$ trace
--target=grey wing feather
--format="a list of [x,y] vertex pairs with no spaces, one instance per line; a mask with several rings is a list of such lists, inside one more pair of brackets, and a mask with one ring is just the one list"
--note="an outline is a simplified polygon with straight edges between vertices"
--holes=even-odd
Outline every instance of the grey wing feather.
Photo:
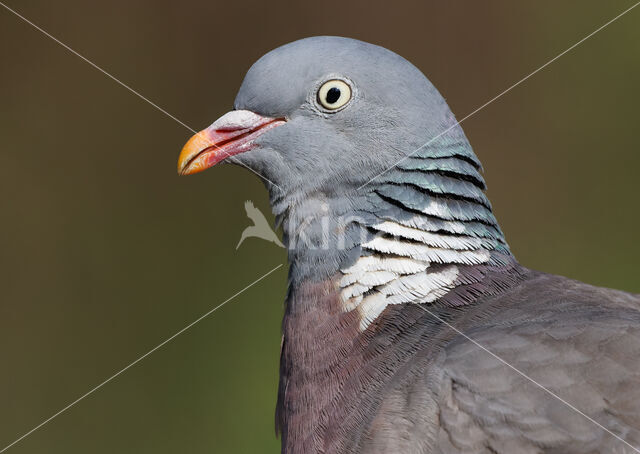
[[439,418],[437,444],[441,453],[601,453],[635,453],[634,449],[599,426],[595,421],[633,446],[640,447],[640,325],[637,314],[617,311],[612,314],[600,311],[596,313],[558,313],[551,319],[520,324],[487,327],[468,331],[468,336],[528,377],[521,375],[464,337],[460,337],[447,347],[442,366],[443,376],[438,400]]

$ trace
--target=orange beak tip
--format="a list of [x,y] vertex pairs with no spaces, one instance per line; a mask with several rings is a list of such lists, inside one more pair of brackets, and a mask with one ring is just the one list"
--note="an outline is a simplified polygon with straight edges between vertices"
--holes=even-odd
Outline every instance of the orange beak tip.
[[210,145],[210,141],[206,138],[204,134],[207,130],[194,134],[184,146],[180,153],[177,165],[178,174],[183,175],[189,175],[205,169],[199,168],[197,161],[199,161],[202,156],[196,156]]

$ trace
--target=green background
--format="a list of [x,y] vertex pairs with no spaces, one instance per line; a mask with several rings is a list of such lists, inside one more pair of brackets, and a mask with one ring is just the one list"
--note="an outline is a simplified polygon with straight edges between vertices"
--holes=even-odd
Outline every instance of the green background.
[[[176,158],[190,132],[9,12],[0,7],[0,274],[0,449],[286,259],[285,251],[268,242],[250,238],[235,252],[241,231],[249,224],[242,203],[248,199],[269,214],[266,192],[255,176],[240,167],[225,166],[186,178],[176,176]],[[269,49],[302,37],[321,34],[350,36],[388,47],[414,62],[442,92],[460,119],[633,4],[629,1],[563,1],[277,2],[237,1],[145,2],[12,1],[7,4],[196,130],[202,129],[230,108],[248,66]],[[638,189],[639,144],[640,6],[464,122],[463,127],[485,167],[490,199],[515,254],[524,265],[601,285],[639,292]],[[8,450],[12,453],[276,453],[279,449],[273,423],[286,266],[283,267]]]

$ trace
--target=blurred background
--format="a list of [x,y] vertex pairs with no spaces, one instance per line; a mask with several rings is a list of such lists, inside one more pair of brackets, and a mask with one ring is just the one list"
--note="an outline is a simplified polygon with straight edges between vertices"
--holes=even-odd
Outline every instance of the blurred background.
[[[266,192],[256,177],[242,168],[227,165],[186,179],[176,176],[176,156],[192,133],[9,12],[0,7],[0,400],[0,449],[274,267],[286,261],[285,250],[251,237],[235,252],[241,232],[249,223],[242,204],[249,198],[265,213],[270,213]],[[518,1],[313,2],[113,1],[109,2],[6,0],[11,7],[198,131],[230,108],[245,72],[258,57],[281,44],[306,36],[324,34],[348,36],[382,45],[413,61],[441,91],[460,119],[629,7],[636,1]],[[513,251],[524,265],[601,285],[640,293],[638,223],[640,144],[638,117],[640,66],[640,8],[636,8],[462,124],[485,168],[490,198]],[[277,388],[281,317],[286,286],[285,265],[259,283],[8,450],[12,453],[278,453],[273,417]]]

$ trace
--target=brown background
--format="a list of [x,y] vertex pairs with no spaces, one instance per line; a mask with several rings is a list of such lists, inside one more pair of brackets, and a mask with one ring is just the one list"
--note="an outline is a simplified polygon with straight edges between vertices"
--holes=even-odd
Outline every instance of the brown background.
[[[286,259],[283,249],[253,238],[234,251],[242,229],[249,224],[242,204],[247,198],[269,213],[266,193],[256,178],[244,169],[228,166],[184,179],[175,174],[177,152],[192,133],[0,7],[0,208],[2,215],[0,242],[0,449],[216,305]],[[460,119],[633,4],[633,0],[620,1],[282,2],[275,1],[105,2],[9,0],[13,8],[192,127],[200,130],[230,108],[244,73],[255,59],[274,47],[308,35],[331,34],[354,37],[389,47],[418,65],[442,92]],[[602,285],[640,292],[638,210],[640,35],[640,7],[626,15],[462,124],[485,167],[494,208],[515,254],[525,265]],[[287,270],[282,268],[10,449],[8,453],[234,453],[279,452],[273,429],[282,306]]]

